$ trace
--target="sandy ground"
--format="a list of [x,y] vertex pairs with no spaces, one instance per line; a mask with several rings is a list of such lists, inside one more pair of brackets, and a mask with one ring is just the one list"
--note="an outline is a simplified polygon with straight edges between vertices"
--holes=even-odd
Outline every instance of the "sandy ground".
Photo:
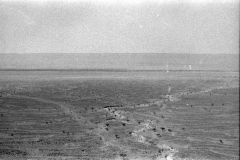
[[[125,160],[140,159],[148,160],[195,159],[239,159],[239,149],[239,104],[238,79],[233,77],[222,79],[214,77],[203,80],[195,80],[191,78],[178,80],[173,79],[140,81],[136,80],[115,80],[71,81],[46,81],[28,82],[2,81],[0,104],[1,121],[0,130],[0,159],[6,159],[121,159]],[[172,90],[168,92],[170,83]]]

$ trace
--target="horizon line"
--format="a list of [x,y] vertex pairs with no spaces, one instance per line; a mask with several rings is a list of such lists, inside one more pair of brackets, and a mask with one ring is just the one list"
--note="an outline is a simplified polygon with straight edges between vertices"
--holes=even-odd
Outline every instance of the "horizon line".
[[205,54],[210,55],[239,55],[239,53],[167,53],[151,52],[132,52],[134,53],[126,52],[104,52],[106,53],[102,52],[90,52],[80,53],[82,52],[78,53],[57,53],[43,52],[37,53],[39,52],[35,52],[31,53],[0,53],[0,55],[13,54],[21,55],[26,54],[39,54],[37,55],[44,54],[177,54],[182,55],[180,54],[196,55],[207,55]]
[[[48,68],[36,68],[32,69],[22,68],[21,69],[15,68],[0,68],[0,71],[76,71],[80,72],[84,71],[95,72],[99,71],[100,72],[136,72],[146,71],[153,72],[166,72],[166,69],[135,69],[117,68],[104,68],[106,69],[100,68],[70,68],[66,69]],[[196,70],[190,69],[192,70],[186,69],[170,69],[167,71],[172,72],[202,72],[200,71],[209,72],[230,72],[228,71],[235,72],[239,72],[239,70],[227,70],[209,69],[194,69]]]

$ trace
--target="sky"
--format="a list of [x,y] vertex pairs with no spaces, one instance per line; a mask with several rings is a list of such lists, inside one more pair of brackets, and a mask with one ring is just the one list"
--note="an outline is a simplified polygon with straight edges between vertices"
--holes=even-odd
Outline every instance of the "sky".
[[197,54],[201,53],[214,54],[239,54],[239,0],[153,0],[69,0],[0,0],[0,53],[182,53]]

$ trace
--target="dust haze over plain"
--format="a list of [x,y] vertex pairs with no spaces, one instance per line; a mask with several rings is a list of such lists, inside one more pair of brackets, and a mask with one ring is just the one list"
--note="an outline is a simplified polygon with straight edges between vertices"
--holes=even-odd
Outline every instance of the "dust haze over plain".
[[[239,54],[239,2],[236,0],[230,0],[210,1],[204,0],[197,2],[189,0],[180,1],[146,1],[142,0],[129,2],[124,0],[121,4],[119,1],[100,0],[96,1],[91,0],[87,1],[83,0],[79,1],[43,1],[31,0],[29,1],[0,1],[0,53],[16,53],[23,54],[27,53],[40,54],[47,54],[49,59],[53,59],[57,57],[48,54],[53,53],[75,53],[79,54],[86,53],[103,54],[102,59],[107,56],[114,62],[115,55],[110,54],[123,53],[144,53],[147,57],[148,53],[207,54]],[[96,66],[104,68],[103,61],[98,61],[90,55],[84,56],[79,55],[81,60],[86,62],[85,68],[90,65],[90,61],[94,61]],[[20,64],[27,68],[32,66],[23,60],[14,64],[7,68],[13,68]],[[38,55],[35,59],[33,55],[30,61],[38,63],[42,66],[46,65],[43,59],[39,63]],[[17,56],[11,55],[8,62],[15,61]],[[64,66],[67,62],[62,61],[55,66]],[[132,67],[129,63],[126,67]],[[125,61],[130,57],[126,56]],[[75,59],[73,54],[72,59]]]

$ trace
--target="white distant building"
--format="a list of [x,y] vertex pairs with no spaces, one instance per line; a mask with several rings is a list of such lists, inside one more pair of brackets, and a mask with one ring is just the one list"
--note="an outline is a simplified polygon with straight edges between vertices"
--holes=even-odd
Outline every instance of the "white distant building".
[[167,63],[166,67],[166,71],[168,74],[169,70],[169,65]]
[[189,70],[192,70],[192,66],[190,65],[188,65]]

